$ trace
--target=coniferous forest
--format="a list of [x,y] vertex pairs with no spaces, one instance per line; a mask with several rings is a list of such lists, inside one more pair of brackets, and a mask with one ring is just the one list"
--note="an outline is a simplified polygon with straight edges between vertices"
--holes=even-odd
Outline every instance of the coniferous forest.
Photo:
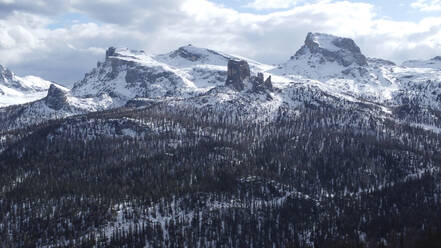
[[341,109],[324,105],[307,105],[299,111],[281,106],[272,118],[246,113],[160,103],[125,107],[50,121],[13,130],[3,129],[0,152],[0,247],[367,247],[441,247],[441,139],[440,134],[410,125],[366,115],[357,108]]

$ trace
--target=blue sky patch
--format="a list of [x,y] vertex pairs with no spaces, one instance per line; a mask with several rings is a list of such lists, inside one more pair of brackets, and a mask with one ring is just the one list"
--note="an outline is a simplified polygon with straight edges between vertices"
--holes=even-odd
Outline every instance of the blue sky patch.
[[58,16],[54,18],[53,22],[47,26],[47,28],[53,30],[61,28],[67,28],[72,26],[72,25],[92,22],[99,25],[99,22],[95,20],[90,18],[86,15],[80,13],[76,13],[70,12]]

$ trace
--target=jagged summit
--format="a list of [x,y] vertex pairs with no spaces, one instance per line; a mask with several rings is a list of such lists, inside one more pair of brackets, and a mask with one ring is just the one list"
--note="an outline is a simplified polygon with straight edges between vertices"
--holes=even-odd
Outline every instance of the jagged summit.
[[[358,83],[371,80],[366,78],[372,73],[368,73],[371,69],[367,58],[362,54],[360,49],[352,39],[339,37],[332,35],[320,33],[308,33],[305,40],[304,44],[288,61],[269,71],[271,73],[282,76],[288,75],[295,76],[295,75],[323,81],[333,78],[341,78],[352,79],[357,78]],[[379,64],[378,61],[373,64]]]
[[[142,51],[136,51],[125,48],[108,47],[102,62],[97,62],[97,67],[92,69],[81,81],[76,82],[72,90],[65,93],[56,87],[48,85],[40,101],[43,110],[47,111],[46,105],[58,114],[65,111],[67,115],[91,111],[120,107],[134,100],[150,102],[157,101],[187,101],[191,104],[204,106],[237,98],[259,100],[256,105],[260,104],[260,99],[272,99],[273,106],[293,104],[292,97],[297,95],[297,88],[310,87],[330,95],[356,101],[366,100],[383,104],[393,103],[398,105],[409,97],[406,92],[413,92],[414,86],[422,83],[425,87],[427,81],[439,78],[437,70],[416,70],[412,68],[400,68],[389,61],[365,57],[352,39],[317,33],[309,33],[305,40],[305,44],[288,62],[278,65],[266,65],[247,58],[215,51],[190,45],[184,46],[165,54],[152,56]],[[439,108],[440,90],[436,82],[420,90],[424,104]],[[0,96],[0,106],[2,106],[2,101],[9,104],[9,99]],[[309,102],[309,96],[301,96],[302,101]],[[434,57],[431,62],[440,61],[440,57]],[[0,92],[7,92],[0,84]],[[9,75],[5,69],[1,67],[5,75]],[[70,112],[70,107],[76,111]],[[67,99],[66,105],[62,104]]]
[[181,47],[177,50],[170,54],[170,57],[180,57],[188,60],[193,62],[198,60],[202,58],[204,55],[200,50],[196,49],[195,49],[190,45],[189,45],[185,47]]
[[116,47],[110,46],[106,51],[105,60],[120,59],[125,59],[129,58],[140,59],[138,58],[144,59],[147,57],[155,61],[171,65],[176,64],[176,65],[199,64],[225,65],[227,61],[234,57],[216,51],[205,48],[196,47],[190,44],[185,46],[180,47],[177,49],[165,54],[155,55],[155,56],[147,54],[142,50],[131,50],[127,48],[123,47]]
[[[124,48],[111,47],[107,49],[104,62],[98,62],[97,67],[85,75],[84,79],[74,84],[72,96],[85,98],[94,97],[106,94],[122,104],[134,98],[158,98],[178,96],[182,97],[193,96],[208,91],[214,87],[224,85],[227,77],[227,64],[230,59],[238,58],[208,49],[187,45],[165,54],[153,56],[147,54],[142,51],[135,51]],[[251,61],[247,65],[248,75],[251,70],[262,71],[268,66]],[[238,90],[242,89],[237,83]]]
[[1,65],[0,66],[0,82],[4,82],[8,80],[11,80],[13,76],[13,73],[7,68]]
[[177,48],[178,49],[165,54],[158,55],[153,58],[156,60],[173,66],[182,68],[199,64],[204,65],[208,65],[225,66],[228,60],[233,57],[210,49],[197,47],[192,45],[188,45]]
[[226,59],[228,59],[228,58],[221,54],[212,50],[193,46],[190,44],[191,45],[183,46],[174,51],[169,54],[170,57],[173,58],[179,57],[193,62],[204,59],[208,58],[210,56],[217,56],[222,57]]
[[22,82],[20,81],[23,81],[7,68],[1,65],[0,66],[0,85],[4,87],[7,87],[11,89],[22,91],[27,91],[30,89]]
[[364,66],[368,65],[366,57],[362,54],[360,49],[352,39],[339,37],[327,34],[319,33],[308,33],[308,34],[305,40],[305,44],[296,53],[291,59],[298,59],[305,56],[320,56],[319,63],[332,62],[336,62],[341,65],[347,67],[353,64],[360,66]]
[[120,48],[110,47],[106,52],[105,62],[97,62],[97,67],[90,72],[80,81],[75,83],[71,94],[76,97],[98,97],[105,94],[117,100],[121,106],[125,102],[136,97],[155,98],[179,94],[180,90],[187,87],[189,83],[180,73],[168,65],[157,60],[152,56],[147,54],[143,51],[130,50],[126,48]]

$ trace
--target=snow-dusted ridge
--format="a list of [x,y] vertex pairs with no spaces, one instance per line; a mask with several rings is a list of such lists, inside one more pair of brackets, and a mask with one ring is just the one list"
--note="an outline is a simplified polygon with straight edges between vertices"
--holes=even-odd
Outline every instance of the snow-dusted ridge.
[[34,76],[30,76],[20,77],[16,75],[8,69],[0,65],[0,107],[3,107],[11,105],[21,104],[34,101],[43,98],[46,94],[49,87],[52,83],[41,78]]
[[[312,99],[313,96],[330,96],[334,99],[355,103],[366,103],[377,106],[386,116],[394,113],[395,109],[400,108],[400,116],[404,115],[402,106],[412,104],[429,111],[441,111],[441,70],[408,64],[409,67],[396,65],[392,62],[380,59],[366,58],[353,40],[320,33],[309,33],[305,40],[305,44],[288,60],[278,66],[267,65],[243,57],[189,45],[165,54],[151,55],[141,51],[133,51],[126,48],[109,48],[106,53],[105,60],[97,63],[97,67],[93,69],[80,81],[75,83],[71,90],[64,89],[62,104],[49,105],[46,98],[20,107],[27,109],[19,119],[31,119],[33,115],[44,116],[40,120],[49,119],[53,116],[62,117],[119,107],[135,100],[142,102],[167,102],[171,104],[208,108],[218,108],[222,106],[229,109],[247,105],[247,109],[276,111],[281,106],[297,109],[302,107],[306,101],[324,104],[339,105],[336,101]],[[273,92],[251,92],[247,90],[239,92],[225,88],[227,76],[227,65],[229,60],[247,60],[252,77],[262,72],[264,78],[271,77]],[[42,89],[49,89],[51,83],[41,80]],[[437,56],[430,63],[441,63]],[[0,95],[0,104],[6,98]],[[293,92],[304,95],[294,97]],[[39,98],[46,96],[40,92]]]

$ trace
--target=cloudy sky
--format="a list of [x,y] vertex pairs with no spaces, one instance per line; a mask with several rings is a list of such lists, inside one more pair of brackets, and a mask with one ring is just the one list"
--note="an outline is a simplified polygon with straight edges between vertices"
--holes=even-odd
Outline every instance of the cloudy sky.
[[399,63],[408,59],[426,59],[441,54],[441,0],[354,0],[350,1],[328,0],[311,1],[299,0],[99,0],[0,0],[0,63],[8,67],[19,75],[36,75],[61,83],[71,83],[82,78],[84,74],[92,69],[98,60],[103,60],[105,49],[110,46],[126,47],[155,54],[168,52],[186,44],[209,48],[240,55],[268,63],[280,63],[288,59],[302,44],[308,31],[323,32],[353,38],[367,56],[386,58]]

